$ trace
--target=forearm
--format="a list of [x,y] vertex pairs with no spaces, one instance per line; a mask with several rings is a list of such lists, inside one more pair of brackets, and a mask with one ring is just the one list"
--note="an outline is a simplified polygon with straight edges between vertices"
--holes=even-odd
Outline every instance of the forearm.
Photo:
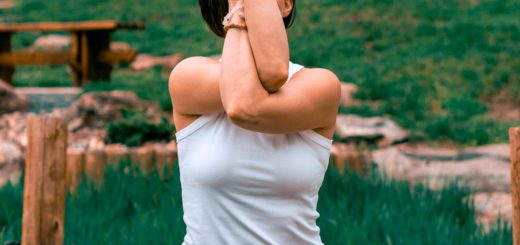
[[250,44],[259,78],[264,88],[270,93],[278,91],[287,80],[288,75],[289,57],[289,53],[288,40],[282,16],[276,0],[244,0],[245,10],[245,17],[248,28],[248,35]]
[[221,71],[219,86],[222,103],[229,117],[233,120],[243,120],[249,118],[255,118],[255,114],[259,112],[256,109],[261,102],[269,97],[269,93],[263,88],[259,80],[254,58],[252,53],[248,35],[246,30],[236,29],[230,29],[226,35],[222,54]]

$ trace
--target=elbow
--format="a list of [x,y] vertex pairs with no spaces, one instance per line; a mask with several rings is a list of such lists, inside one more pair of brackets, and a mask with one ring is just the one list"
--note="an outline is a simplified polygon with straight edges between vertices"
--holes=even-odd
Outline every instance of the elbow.
[[289,76],[288,67],[284,65],[279,66],[275,66],[273,65],[271,69],[264,71],[259,71],[259,78],[262,83],[262,84],[266,90],[270,93],[272,93],[278,91],[287,81]]
[[253,106],[246,106],[237,104],[233,104],[226,109],[226,113],[230,120],[234,123],[238,125],[254,124],[257,120],[258,118],[258,114]]

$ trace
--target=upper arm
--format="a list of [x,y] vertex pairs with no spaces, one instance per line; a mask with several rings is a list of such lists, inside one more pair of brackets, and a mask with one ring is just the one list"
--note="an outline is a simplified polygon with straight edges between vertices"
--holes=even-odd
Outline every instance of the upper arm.
[[310,129],[325,128],[334,125],[339,105],[341,89],[339,80],[332,72],[324,69],[306,69],[299,72],[276,93],[270,94],[268,98],[260,102],[253,108],[244,108],[248,112],[240,113],[241,116],[231,118],[237,125],[250,130],[267,133],[284,133],[300,131]]
[[220,66],[218,62],[210,58],[202,57],[191,57],[182,61],[175,67],[170,76],[169,81],[169,90],[175,112],[180,114],[189,115],[198,115],[209,114],[215,112],[224,111],[219,91],[219,84]]

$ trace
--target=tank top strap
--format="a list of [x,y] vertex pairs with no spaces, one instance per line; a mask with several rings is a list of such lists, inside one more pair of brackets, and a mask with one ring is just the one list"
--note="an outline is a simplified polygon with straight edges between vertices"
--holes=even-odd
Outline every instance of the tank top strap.
[[289,71],[288,80],[290,80],[296,73],[304,68],[304,66],[291,62],[289,62]]

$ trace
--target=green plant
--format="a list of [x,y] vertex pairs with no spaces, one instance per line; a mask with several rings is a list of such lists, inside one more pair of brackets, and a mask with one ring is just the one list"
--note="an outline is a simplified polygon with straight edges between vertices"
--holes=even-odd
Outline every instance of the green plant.
[[162,117],[160,118],[160,122],[154,123],[145,114],[140,111],[131,109],[125,109],[121,111],[122,115],[121,119],[110,123],[106,126],[107,138],[108,143],[119,143],[124,144],[130,147],[138,146],[147,141],[167,141],[171,140],[172,135],[174,132],[174,126],[166,118]]
[[[499,221],[486,230],[476,222],[475,211],[471,199],[467,197],[472,191],[450,184],[443,190],[435,191],[422,184],[413,185],[405,181],[389,180],[373,171],[367,178],[347,170],[343,176],[329,165],[319,196],[318,209],[320,216],[317,222],[323,242],[330,245],[383,244],[419,244],[458,245],[463,244],[488,245],[512,244],[512,227],[508,222]],[[77,196],[67,196],[65,228],[65,244],[113,244],[181,244],[185,232],[182,208],[181,190],[178,167],[175,168],[173,177],[165,181],[161,180],[155,170],[146,176],[142,176],[138,166],[133,166],[128,162],[122,162],[118,168],[106,168],[103,187],[99,190],[85,179],[79,187]],[[22,185],[8,185],[0,189],[0,244],[6,240],[20,241],[22,211]]]

